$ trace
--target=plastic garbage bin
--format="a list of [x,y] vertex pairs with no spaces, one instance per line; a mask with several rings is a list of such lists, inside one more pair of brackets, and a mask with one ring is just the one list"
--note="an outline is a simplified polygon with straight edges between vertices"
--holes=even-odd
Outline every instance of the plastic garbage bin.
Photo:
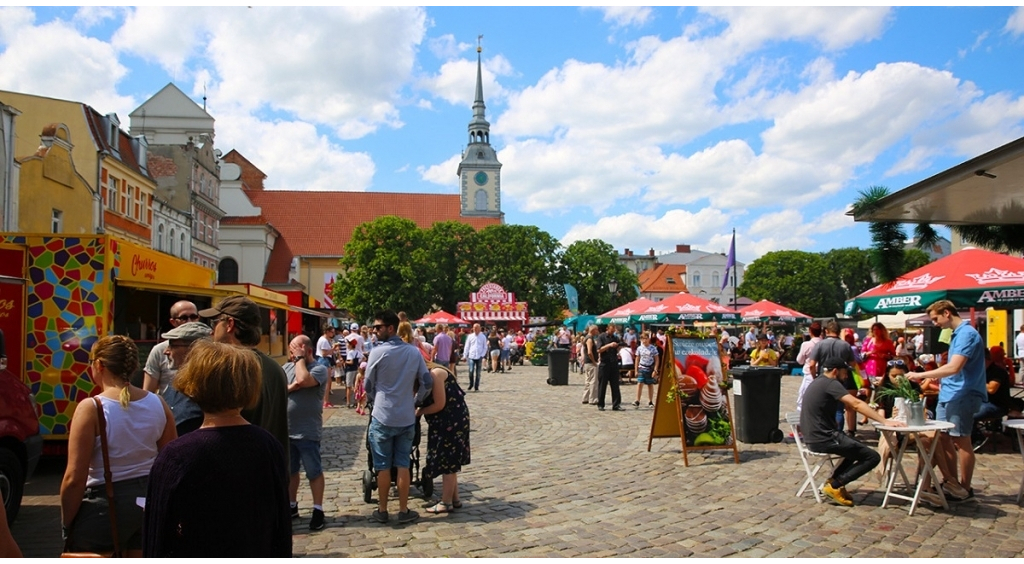
[[550,385],[568,385],[569,362],[570,352],[568,349],[552,349],[548,351],[548,376],[547,383]]
[[783,369],[775,367],[762,367],[740,366],[729,371],[734,381],[733,393],[735,406],[734,419],[737,440],[748,444],[761,443],[777,443],[783,441],[784,433],[778,428],[781,380]]

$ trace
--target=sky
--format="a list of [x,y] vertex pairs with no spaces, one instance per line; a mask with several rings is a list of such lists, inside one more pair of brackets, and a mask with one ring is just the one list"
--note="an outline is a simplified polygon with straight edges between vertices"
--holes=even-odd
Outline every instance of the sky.
[[597,237],[622,250],[669,252],[679,243],[710,252],[727,252],[735,228],[738,259],[747,263],[769,251],[871,246],[867,227],[845,214],[862,189],[879,185],[898,190],[1024,135],[1024,9],[1016,7],[830,8],[623,7],[619,8],[476,8],[472,7],[288,8],[239,6],[218,8],[130,7],[0,7],[0,89],[85,102],[103,113],[116,112],[126,125],[129,113],[171,81],[216,118],[215,146],[225,152],[236,149],[268,175],[268,189],[457,193],[457,166],[467,141],[475,84],[478,37],[482,35],[483,86],[492,144],[501,163],[502,206],[507,224],[537,225],[565,244]]

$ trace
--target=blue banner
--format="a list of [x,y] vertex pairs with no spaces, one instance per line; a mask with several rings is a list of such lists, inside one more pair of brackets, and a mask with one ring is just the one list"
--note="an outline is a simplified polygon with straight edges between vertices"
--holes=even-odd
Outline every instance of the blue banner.
[[577,290],[571,285],[566,283],[564,284],[565,294],[567,299],[569,311],[574,315],[579,315],[579,302]]

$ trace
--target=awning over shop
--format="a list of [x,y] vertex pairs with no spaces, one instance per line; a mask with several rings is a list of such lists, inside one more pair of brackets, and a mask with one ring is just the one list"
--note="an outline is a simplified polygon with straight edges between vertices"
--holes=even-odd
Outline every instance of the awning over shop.
[[470,295],[470,302],[458,302],[456,315],[466,321],[517,321],[526,322],[529,317],[527,303],[515,301],[514,293],[507,292],[500,286],[494,283],[486,283],[478,291]]
[[230,293],[240,293],[247,296],[254,302],[262,306],[274,309],[289,309],[287,295],[255,285],[247,284],[219,284],[214,287],[220,290],[224,290]]
[[186,293],[191,292],[206,296],[223,296],[228,294],[214,290],[215,272],[185,260],[126,241],[111,237],[108,241],[112,263],[107,264],[113,269],[113,277],[119,285],[164,292]]

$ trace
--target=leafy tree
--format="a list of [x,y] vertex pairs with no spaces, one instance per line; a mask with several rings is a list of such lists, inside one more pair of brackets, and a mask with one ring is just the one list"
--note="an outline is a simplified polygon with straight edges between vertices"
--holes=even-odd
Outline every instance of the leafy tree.
[[835,276],[830,270],[828,261],[822,254],[802,251],[774,251],[766,254],[752,262],[746,269],[743,283],[738,287],[738,292],[755,300],[767,299],[792,308],[815,317],[831,316],[841,310],[836,301]]
[[[576,288],[579,295],[579,311],[594,314],[600,314],[626,302],[637,298],[635,288],[637,281],[637,276],[618,260],[618,253],[609,243],[595,239],[573,242],[561,256],[562,279]],[[617,281],[617,289],[614,295],[609,292],[608,283],[612,280]]]
[[565,307],[564,291],[557,273],[562,245],[549,234],[534,226],[510,225],[496,225],[483,228],[474,238],[472,265],[468,278],[471,288],[478,288],[488,282],[493,282],[516,294],[517,299],[529,302],[530,316],[556,317]]
[[[871,234],[873,247],[871,253],[874,271],[881,282],[889,282],[896,279],[903,273],[902,269],[904,265],[904,246],[906,238],[906,233],[901,224],[894,222],[871,222],[869,229]],[[869,213],[878,207],[879,201],[889,194],[888,188],[880,186],[873,186],[860,192],[860,196],[853,204],[853,210],[856,215],[863,215]]]
[[875,286],[872,274],[872,268],[870,252],[859,248],[842,248],[829,251],[823,255],[835,280],[836,302],[839,307],[838,311],[842,311],[842,305],[846,300],[863,292]]
[[430,275],[424,280],[432,305],[450,313],[456,313],[457,303],[468,299],[469,294],[477,289],[470,282],[470,272],[474,265],[473,254],[476,232],[472,226],[456,221],[436,222],[425,234],[424,239],[431,262]]
[[904,262],[901,275],[925,266],[931,262],[929,255],[923,251],[918,249],[910,249],[905,251]]
[[334,287],[334,302],[349,310],[357,318],[369,318],[376,311],[384,309],[406,312],[412,319],[426,312],[433,302],[426,283],[432,266],[432,259],[425,243],[425,233],[413,221],[393,216],[383,216],[357,227],[345,249],[345,255],[340,261],[342,271]]

